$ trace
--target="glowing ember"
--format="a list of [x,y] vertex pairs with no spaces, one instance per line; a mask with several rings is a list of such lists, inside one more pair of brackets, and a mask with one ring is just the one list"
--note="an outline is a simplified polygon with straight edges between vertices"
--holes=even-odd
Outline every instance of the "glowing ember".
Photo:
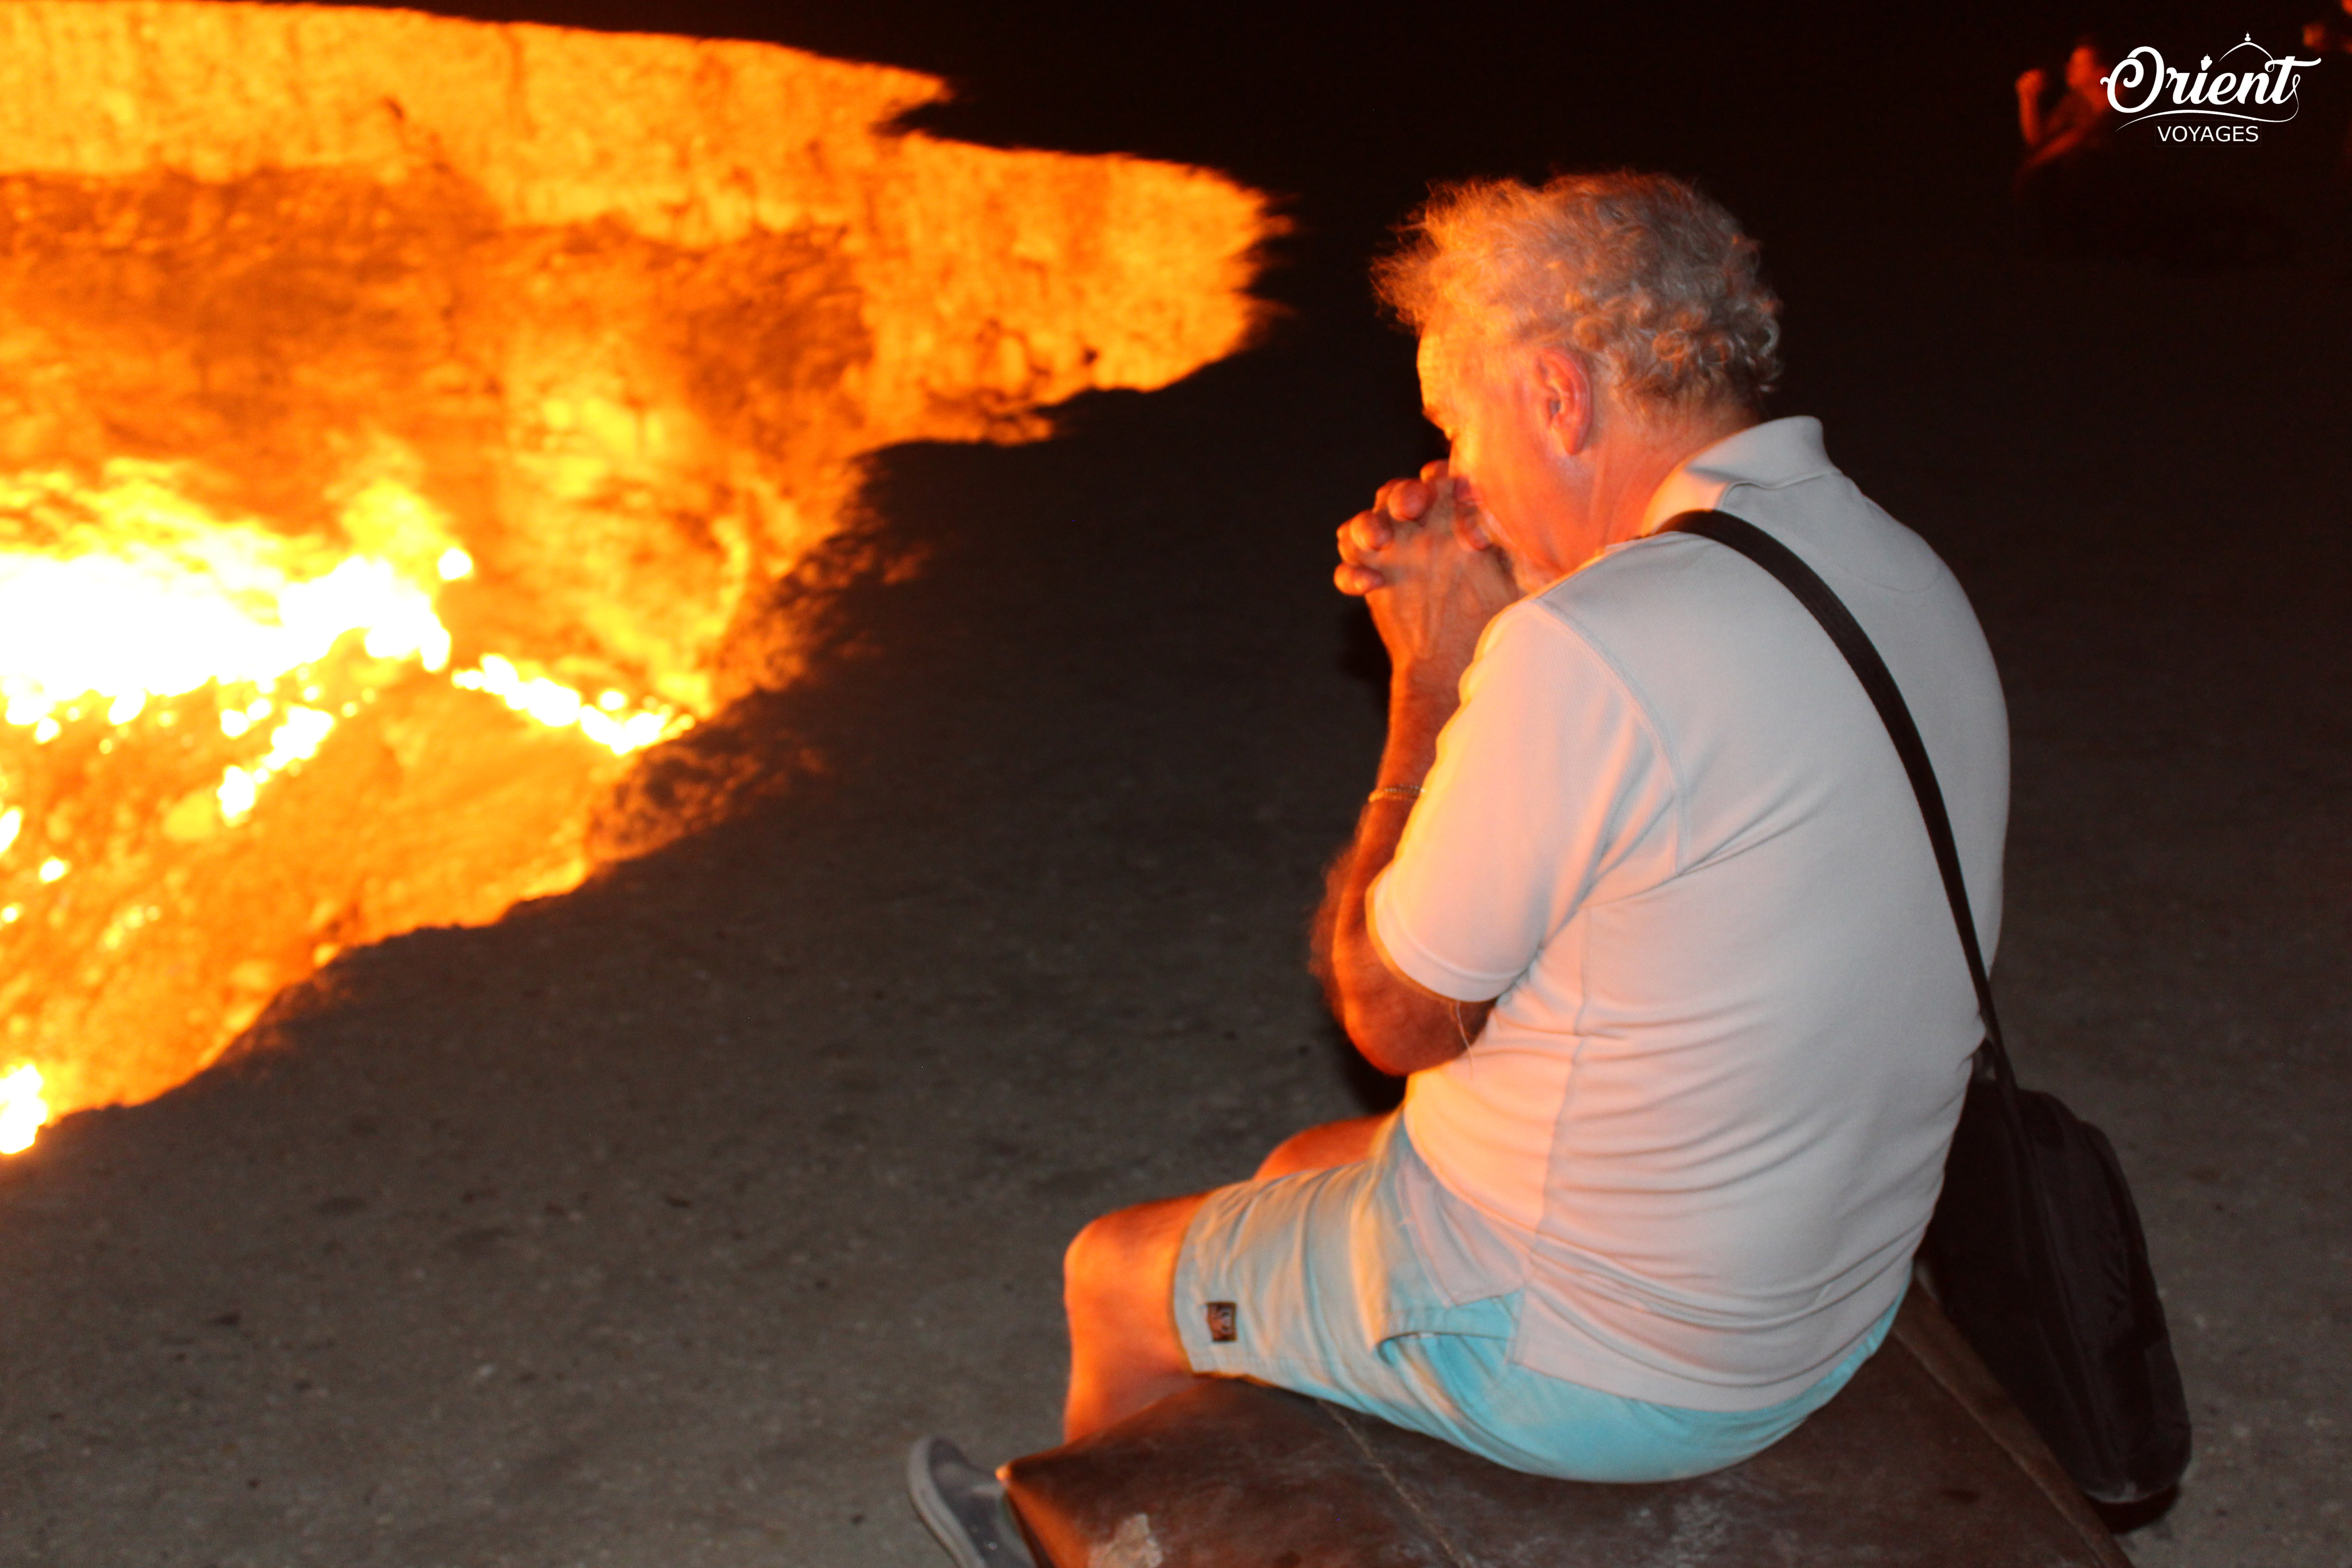
[[38,1068],[27,1063],[0,1077],[0,1154],[14,1154],[31,1146],[38,1128],[47,1122],[50,1110],[39,1093],[44,1083]]
[[341,949],[422,925],[489,921],[516,901],[575,887],[597,842],[638,852],[688,824],[613,823],[623,770],[756,685],[791,679],[806,656],[771,595],[836,527],[867,453],[909,439],[1034,439],[1048,428],[1035,410],[1091,387],[1157,387],[1242,344],[1257,318],[1245,291],[1267,223],[1258,198],[1203,172],[1120,158],[1001,152],[881,130],[941,92],[934,79],[762,46],[483,25],[359,8],[144,0],[16,0],[0,9],[0,1140],[29,1140],[47,1113],[156,1095],[213,1061],[278,993]]

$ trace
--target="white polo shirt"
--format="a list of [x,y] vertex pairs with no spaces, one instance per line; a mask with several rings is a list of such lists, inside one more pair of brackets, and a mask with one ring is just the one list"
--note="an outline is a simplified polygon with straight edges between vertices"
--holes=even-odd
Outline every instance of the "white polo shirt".
[[1441,995],[1497,1004],[1468,1052],[1410,1079],[1403,1121],[1423,1163],[1403,1175],[1412,1227],[1440,1286],[1457,1303],[1524,1289],[1514,1363],[1611,1393],[1696,1409],[1755,1410],[1799,1394],[1838,1363],[1897,1297],[1932,1207],[1980,1028],[1970,983],[1913,792],[1874,706],[1824,631],[1781,585],[1736,552],[1685,534],[1648,535],[1680,510],[1717,506],[1775,535],[1826,578],[1877,645],[1911,707],[1946,795],[1985,952],[1997,941],[2008,773],[2006,717],[1991,658],[1962,589],[1926,543],[1874,506],[1827,461],[1813,418],[1757,425],[1706,449],[1669,477],[1649,506],[1643,534],[1496,616],[1484,636],[1397,853],[1370,897],[1373,935],[1393,966]]

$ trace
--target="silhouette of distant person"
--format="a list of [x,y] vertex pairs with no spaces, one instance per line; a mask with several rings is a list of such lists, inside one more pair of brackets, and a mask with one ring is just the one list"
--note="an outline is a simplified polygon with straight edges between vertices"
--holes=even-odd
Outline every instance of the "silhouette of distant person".
[[2326,56],[2339,54],[2352,54],[2352,0],[2341,0],[2341,16],[2321,18],[2305,25],[2302,36],[2305,47]]
[[2060,254],[2108,256],[2147,262],[2168,270],[2203,272],[2274,262],[2294,249],[2296,236],[2280,218],[2231,191],[2200,191],[2183,182],[2179,169],[2151,161],[2152,143],[2117,136],[2120,118],[2107,93],[2110,62],[2094,36],[2078,37],[2066,60],[2063,92],[2052,101],[2049,74],[2037,67],[2016,79],[2020,132],[2026,149],[2011,188],[2036,245]]
[[2025,71],[2016,81],[2021,133],[2026,148],[2012,191],[2040,242],[2068,251],[2129,249],[2130,211],[2114,136],[2115,111],[2104,87],[2109,66],[2097,41],[2087,35],[2075,42],[2064,68],[2063,92],[2049,103],[2050,74],[2038,67]]

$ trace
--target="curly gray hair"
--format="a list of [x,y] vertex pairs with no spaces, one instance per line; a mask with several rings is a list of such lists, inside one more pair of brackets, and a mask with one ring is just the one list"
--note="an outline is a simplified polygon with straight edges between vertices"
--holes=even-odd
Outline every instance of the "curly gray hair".
[[1375,266],[1374,279],[1381,298],[1417,331],[1465,322],[1512,342],[1543,343],[1578,354],[1640,413],[1729,403],[1754,410],[1780,376],[1778,300],[1759,279],[1758,247],[1726,210],[1685,182],[1664,175],[1621,172],[1557,176],[1538,189],[1516,180],[1472,181],[1438,188],[1404,227],[1405,245]]

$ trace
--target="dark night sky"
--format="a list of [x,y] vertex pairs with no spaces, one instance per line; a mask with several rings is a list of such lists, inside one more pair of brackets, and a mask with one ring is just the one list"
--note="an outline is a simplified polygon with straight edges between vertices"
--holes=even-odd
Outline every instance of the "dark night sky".
[[[1541,176],[1555,168],[1641,165],[1698,177],[1766,242],[1768,272],[1789,301],[1793,339],[1836,301],[1814,296],[1808,258],[1825,249],[1940,243],[1955,223],[1983,231],[2012,226],[2006,189],[2018,148],[2011,81],[2029,64],[2057,71],[2076,32],[2095,27],[2116,53],[2151,42],[2179,61],[2248,32],[2274,50],[2292,46],[2319,0],[2095,0],[1939,7],[1842,5],[1268,6],[1226,0],[1115,6],[1055,0],[983,5],[922,0],[684,1],[533,0],[533,4],[426,6],[483,19],[761,39],[942,75],[956,97],[915,121],[938,133],[998,145],[1122,152],[1210,165],[1277,195],[1295,226],[1261,289],[1301,310],[1291,330],[1362,333],[1371,325],[1362,266],[1433,180],[1481,173]],[[2167,149],[2168,174],[2188,189],[2220,185],[2293,221],[2335,157],[2352,71],[2334,65],[2305,81],[2313,100],[2301,123],[2261,149]],[[1783,407],[1804,400],[1805,356],[1795,353]]]
[[[1271,6],[1220,1],[1118,5],[1046,0],[982,5],[909,0],[644,3],[640,0],[547,0],[531,4],[424,7],[487,19],[758,39],[938,73],[953,83],[959,101],[920,119],[935,132],[996,144],[1131,153],[1211,165],[1295,200],[1307,232],[1299,259],[1352,265],[1433,178],[1632,163],[1698,175],[1763,233],[1866,209],[1871,226],[1896,229],[1926,210],[1972,209],[1997,220],[2016,145],[2011,81],[2028,64],[2057,69],[2074,33],[2094,26],[2117,52],[2153,42],[2177,61],[2248,31],[2274,50],[2288,46],[2320,0],[2089,0],[2083,5],[2007,3],[1947,7],[1836,5]],[[2336,139],[2315,127],[2263,153],[2266,165],[2324,159]],[[2314,84],[2329,97],[2342,90],[2321,71]]]

